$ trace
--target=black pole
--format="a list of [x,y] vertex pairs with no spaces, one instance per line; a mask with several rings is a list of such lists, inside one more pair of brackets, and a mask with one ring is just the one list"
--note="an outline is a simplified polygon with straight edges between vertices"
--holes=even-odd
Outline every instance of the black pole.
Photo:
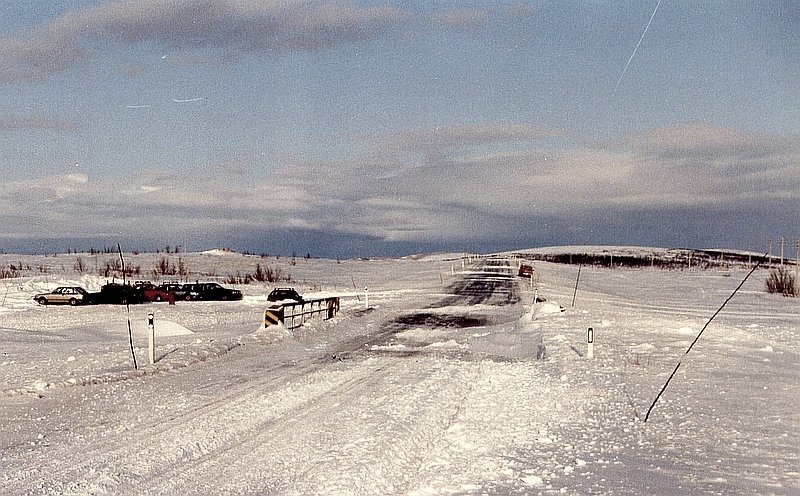
[[[135,370],[138,370],[138,367],[135,355],[132,336],[132,329],[130,315],[130,307],[128,302],[126,302],[127,316],[127,324],[129,339],[129,344]],[[123,285],[127,284],[126,283],[125,274],[125,266],[123,254],[121,248],[121,246],[118,242],[118,248],[119,256],[121,261],[123,276]]]
[[580,263],[575,285],[572,303],[573,308],[574,307],[580,276],[581,273],[582,263]]
[[122,269],[123,281],[123,285],[127,284],[126,283],[126,277],[125,264],[123,254],[121,248],[121,246],[118,242],[118,248],[119,256],[121,261]]
[[130,308],[128,303],[126,303],[127,313],[128,314],[127,319],[127,325],[129,337],[129,344],[135,370],[138,370],[138,367],[135,355],[132,336],[132,331],[130,315]]
[[[689,353],[695,344],[709,325],[714,319],[741,288],[747,280],[761,264],[760,260],[750,271],[740,283],[730,296],[727,298],[719,308],[706,323],[685,352],[683,358]],[[647,422],[651,412],[670,382],[677,372],[682,363],[682,358],[677,364],[665,383],[648,409],[643,422]]]

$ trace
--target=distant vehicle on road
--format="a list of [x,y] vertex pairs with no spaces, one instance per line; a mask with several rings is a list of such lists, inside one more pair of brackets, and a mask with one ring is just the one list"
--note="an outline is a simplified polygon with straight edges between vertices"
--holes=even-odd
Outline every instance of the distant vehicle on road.
[[152,302],[170,301],[174,303],[176,296],[174,292],[163,287],[157,286],[150,282],[144,281],[138,281],[133,285],[142,291],[147,301]]
[[137,304],[146,302],[147,300],[142,290],[133,286],[116,283],[110,283],[103,286],[99,293],[91,293],[90,298],[91,303],[96,304]]
[[78,287],[59,287],[49,293],[41,293],[34,296],[34,298],[40,305],[59,304],[68,304],[72,306],[89,303],[90,295],[85,289]]
[[184,292],[183,299],[188,301],[193,300],[241,300],[243,296],[240,291],[226,288],[216,283],[198,283],[183,284],[182,288]]
[[535,271],[533,267],[529,265],[522,264],[519,268],[518,275],[520,277],[525,277],[532,278],[534,275]]
[[276,288],[271,291],[267,297],[268,301],[278,301],[289,300],[302,301],[303,299],[299,293],[293,288]]

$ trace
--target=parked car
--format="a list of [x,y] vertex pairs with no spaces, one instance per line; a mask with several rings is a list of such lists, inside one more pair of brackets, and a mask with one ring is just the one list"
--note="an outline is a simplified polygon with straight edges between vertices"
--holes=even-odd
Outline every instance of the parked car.
[[182,299],[189,300],[239,300],[243,297],[240,291],[227,288],[213,282],[211,283],[194,283],[184,284],[182,288],[185,293]]
[[177,282],[161,282],[156,288],[160,290],[168,292],[173,294],[176,300],[185,300],[188,290],[184,288],[184,284]]
[[268,301],[278,301],[289,300],[302,301],[303,299],[301,295],[293,288],[276,288],[271,291],[267,297]]
[[142,290],[134,286],[115,283],[110,283],[103,286],[99,293],[91,293],[90,298],[91,303],[98,304],[137,304],[146,302],[147,300]]
[[153,283],[145,281],[137,281],[134,286],[142,291],[146,300],[150,302],[155,302],[170,301],[174,303],[176,296],[174,292],[166,288],[154,285]]
[[90,295],[85,289],[78,287],[59,287],[49,293],[41,293],[34,296],[34,298],[40,305],[57,304],[68,304],[72,306],[89,303]]

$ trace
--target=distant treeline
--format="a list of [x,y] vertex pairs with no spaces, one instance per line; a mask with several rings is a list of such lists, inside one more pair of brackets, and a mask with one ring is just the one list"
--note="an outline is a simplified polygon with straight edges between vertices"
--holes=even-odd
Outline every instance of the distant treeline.
[[630,267],[634,268],[651,267],[674,270],[691,267],[698,268],[727,267],[737,265],[750,265],[761,262],[762,265],[773,265],[780,261],[776,257],[718,250],[671,250],[663,252],[645,253],[637,254],[629,252],[619,253],[608,251],[593,253],[574,253],[552,254],[518,253],[524,259],[545,261],[564,264],[578,264],[602,267]]

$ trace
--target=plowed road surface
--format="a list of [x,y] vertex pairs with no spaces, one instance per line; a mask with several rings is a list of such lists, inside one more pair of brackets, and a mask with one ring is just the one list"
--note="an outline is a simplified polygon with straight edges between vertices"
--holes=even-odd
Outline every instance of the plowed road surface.
[[[471,357],[468,349],[456,346],[456,356],[436,344],[454,344],[454,335],[437,334],[491,320],[494,329],[508,329],[520,313],[516,284],[505,261],[489,261],[450,286],[451,293],[433,305],[440,319],[409,327],[391,323],[407,308],[358,313],[328,323],[323,337],[290,338],[274,343],[239,346],[220,356],[184,368],[94,385],[54,388],[38,398],[23,394],[4,399],[1,412],[11,434],[0,441],[3,453],[0,486],[5,494],[402,494],[477,491],[488,488],[519,489],[523,475],[510,468],[515,435],[530,431],[531,408],[541,409],[540,418],[556,411],[538,381],[547,381],[531,363],[514,364]],[[447,306],[476,304],[505,306],[506,320],[493,318],[460,321],[458,316],[447,317]],[[417,332],[416,352],[393,353],[392,345],[411,327]],[[453,324],[438,330],[441,318]]]

